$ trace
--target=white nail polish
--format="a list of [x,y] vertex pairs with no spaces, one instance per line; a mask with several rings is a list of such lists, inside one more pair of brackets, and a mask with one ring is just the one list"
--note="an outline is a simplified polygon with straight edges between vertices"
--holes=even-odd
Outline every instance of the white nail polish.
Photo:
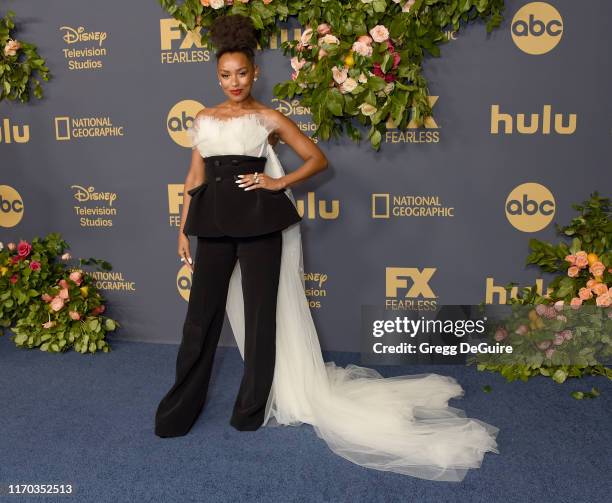
[[188,258],[190,265],[192,262],[192,260],[190,256],[189,259]]

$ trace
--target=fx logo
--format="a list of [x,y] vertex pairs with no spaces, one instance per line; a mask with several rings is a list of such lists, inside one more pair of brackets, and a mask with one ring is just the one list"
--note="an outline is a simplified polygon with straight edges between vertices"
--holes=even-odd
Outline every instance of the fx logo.
[[[420,296],[427,298],[438,298],[435,294],[428,283],[435,272],[437,268],[425,268],[421,271],[417,268],[386,267],[386,297],[398,297],[398,289],[408,289],[403,297],[410,297],[414,298]],[[412,285],[408,287],[408,278],[412,279]]]

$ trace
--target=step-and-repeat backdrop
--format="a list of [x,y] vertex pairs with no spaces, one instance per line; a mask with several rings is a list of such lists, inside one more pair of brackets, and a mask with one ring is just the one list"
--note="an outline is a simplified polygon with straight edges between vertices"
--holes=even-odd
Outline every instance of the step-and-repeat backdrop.
[[[489,35],[481,22],[457,32],[448,31],[441,58],[428,58],[425,67],[434,114],[424,126],[387,130],[379,153],[365,141],[358,145],[347,139],[318,143],[330,161],[329,169],[292,188],[303,218],[302,224],[306,291],[323,349],[358,351],[362,304],[421,309],[448,304],[506,303],[505,284],[513,280],[523,286],[538,283],[544,291],[550,278],[525,265],[529,238],[558,241],[554,223],[566,224],[575,214],[570,204],[586,199],[595,188],[609,196],[612,179],[610,156],[612,107],[610,103],[612,2],[606,0],[531,2],[508,0],[503,26]],[[55,78],[44,85],[45,98],[26,104],[0,103],[0,241],[9,242],[60,231],[75,256],[107,259],[113,266],[112,272],[95,274],[108,302],[108,314],[123,325],[110,339],[179,343],[190,289],[190,274],[177,257],[177,240],[184,181],[192,155],[185,132],[199,108],[218,104],[226,99],[217,83],[215,54],[201,47],[193,37],[184,37],[156,0],[91,2],[79,0],[37,1],[3,1],[2,9],[13,9],[22,28],[17,37],[36,43]],[[315,128],[308,112],[297,100],[278,100],[271,94],[274,83],[290,78],[292,69],[279,44],[300,35],[300,27],[292,19],[256,58],[262,70],[253,93],[258,100],[285,113],[309,136]],[[281,142],[275,148],[287,172],[297,169],[303,160]],[[221,345],[234,345],[231,329],[226,321]]]

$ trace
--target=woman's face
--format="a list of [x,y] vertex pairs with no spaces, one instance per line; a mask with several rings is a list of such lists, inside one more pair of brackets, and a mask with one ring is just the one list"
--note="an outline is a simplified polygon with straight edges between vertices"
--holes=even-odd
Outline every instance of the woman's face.
[[224,93],[233,101],[239,102],[249,97],[254,78],[257,76],[257,67],[254,68],[247,56],[241,52],[229,52],[222,55],[218,62],[217,68],[219,80]]

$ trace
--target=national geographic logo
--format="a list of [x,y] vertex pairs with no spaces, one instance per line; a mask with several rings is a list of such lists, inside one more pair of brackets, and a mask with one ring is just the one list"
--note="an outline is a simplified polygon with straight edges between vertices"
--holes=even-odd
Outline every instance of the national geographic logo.
[[[75,28],[70,26],[61,26],[59,29],[62,34],[62,38],[68,47],[62,49],[63,55],[66,61],[69,70],[95,70],[103,68],[103,62],[102,58],[107,56],[107,49],[103,45],[107,38],[107,32],[101,31],[87,31],[82,25]],[[84,44],[78,47],[70,47],[74,44]]]
[[185,301],[189,301],[191,285],[192,285],[192,273],[189,267],[185,263],[179,270],[177,274],[177,289],[180,295]]
[[[542,114],[538,113],[531,113],[528,121],[525,114],[521,113],[516,114],[516,131],[521,134],[533,135],[538,133],[546,135],[551,134],[552,109],[551,105],[544,105]],[[514,130],[514,117],[509,113],[500,113],[500,105],[496,104],[491,105],[491,113],[490,130],[491,134],[499,134],[500,124],[504,125],[504,134],[513,134]],[[577,114],[573,113],[566,114],[560,113],[554,113],[554,132],[563,135],[570,135],[576,132]]]
[[[272,103],[276,102],[276,110],[293,119],[297,126],[304,134],[313,133],[316,129],[316,125],[310,118],[306,117],[311,114],[310,108],[303,106],[298,99],[291,101],[275,98],[271,100]],[[314,143],[318,143],[318,138],[314,138],[310,137]],[[301,119],[305,117],[305,121]]]
[[337,219],[339,216],[339,200],[333,200],[329,201],[322,199],[317,201],[315,198],[315,192],[308,192],[305,200],[301,199],[296,199],[296,208],[299,214],[302,218],[311,220],[320,218],[327,220]]
[[[80,226],[85,228],[108,227],[113,227],[113,217],[117,216],[117,209],[113,205],[117,198],[117,194],[113,192],[97,192],[93,186],[85,187],[78,185],[73,185],[69,188],[74,189],[74,199],[80,203],[74,206],[75,213],[79,219]],[[92,207],[87,204],[93,202],[94,206]]]
[[[422,270],[412,267],[385,267],[385,285],[386,291],[385,308],[392,310],[435,310],[437,305],[437,297],[430,286],[429,283],[437,268],[423,268]],[[405,290],[401,298],[397,297]]]
[[326,297],[327,292],[326,291],[325,284],[328,280],[328,276],[326,273],[314,272],[304,273],[304,279],[306,284],[310,283],[312,286],[307,286],[305,290],[305,294],[308,299],[309,307],[318,309],[322,308],[321,299]]
[[454,207],[445,205],[440,201],[440,197],[436,195],[392,195],[388,193],[371,193],[371,218],[379,218],[388,219],[392,217],[454,217]]
[[517,229],[524,232],[535,232],[544,229],[553,219],[555,212],[555,202],[554,197],[548,189],[540,184],[531,182],[522,184],[513,189],[506,199],[505,208],[506,216],[509,222]]
[[563,22],[560,14],[555,7],[545,2],[531,2],[520,8],[516,13],[511,24],[512,39],[517,47],[524,52],[531,55],[541,55],[551,51],[561,40],[563,33]]
[[19,224],[22,218],[23,218],[24,206],[22,198],[18,191],[12,187],[7,185],[0,185],[0,227],[5,228],[12,228]]
[[87,273],[87,275],[91,276],[94,280],[95,285],[97,288],[109,291],[119,291],[134,292],[136,291],[135,282],[125,280],[121,271],[92,271]]
[[[414,116],[414,107],[411,107],[412,113],[412,117],[406,126],[406,129],[402,130],[397,129],[397,125],[389,118],[386,123],[387,130],[385,133],[385,143],[408,143],[412,144],[431,143],[438,143],[440,139],[439,127],[432,116],[425,117],[421,126],[417,125]],[[427,96],[430,107],[433,108],[438,100],[439,96]]]
[[[500,285],[495,285],[495,279],[492,277],[486,277],[485,302],[487,304],[496,304],[503,305],[508,303],[508,293],[504,287]],[[535,281],[537,295],[543,296],[543,280],[540,278]],[[519,287],[515,286],[510,289],[510,298],[517,299]],[[549,296],[552,292],[551,288],[547,288],[546,295]],[[497,303],[493,301],[497,299]]]
[[57,141],[69,141],[74,139],[124,136],[124,126],[113,124],[111,119],[107,116],[95,117],[97,116],[87,117],[73,117],[63,116],[61,117],[55,117],[55,135]]
[[10,118],[3,118],[2,123],[2,128],[0,128],[0,143],[8,144],[13,143],[27,143],[30,139],[30,134],[29,125],[11,125]]
[[160,34],[161,64],[188,63],[193,63],[206,62],[210,60],[210,51],[203,46],[200,42],[200,30],[189,31],[185,34],[181,31],[179,27],[181,23],[177,20],[173,18],[164,18],[160,20]]
[[182,100],[172,107],[167,116],[166,121],[167,131],[173,141],[183,147],[191,147],[191,141],[187,133],[187,129],[192,127],[194,119],[197,114],[204,106],[200,103],[194,100]]

